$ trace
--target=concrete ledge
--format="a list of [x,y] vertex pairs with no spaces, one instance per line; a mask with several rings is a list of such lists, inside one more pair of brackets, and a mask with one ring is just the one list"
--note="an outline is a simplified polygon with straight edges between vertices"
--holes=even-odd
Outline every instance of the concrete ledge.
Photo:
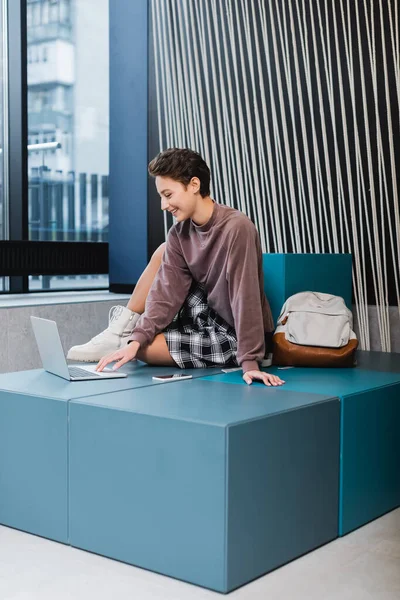
[[125,305],[130,297],[128,294],[117,294],[102,290],[89,291],[51,292],[37,293],[0,295],[0,308],[15,308],[29,306],[53,305],[60,304],[71,304],[91,302],[102,302],[109,301]]

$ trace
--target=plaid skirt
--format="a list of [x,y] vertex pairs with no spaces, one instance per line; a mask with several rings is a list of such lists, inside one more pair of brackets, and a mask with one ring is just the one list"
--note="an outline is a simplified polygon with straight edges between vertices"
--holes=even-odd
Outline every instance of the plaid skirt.
[[168,327],[163,332],[171,356],[180,368],[204,368],[217,366],[230,368],[239,367],[236,357],[237,351],[237,338],[235,329],[231,326],[216,312],[208,306],[206,293],[203,285],[194,280],[183,305]]

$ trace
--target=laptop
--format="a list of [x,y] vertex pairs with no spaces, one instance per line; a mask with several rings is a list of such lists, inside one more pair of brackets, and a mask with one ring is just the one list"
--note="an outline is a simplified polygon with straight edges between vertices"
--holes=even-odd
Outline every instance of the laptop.
[[31,322],[44,369],[48,372],[70,381],[77,381],[118,378],[128,377],[126,373],[112,371],[112,369],[104,369],[101,373],[95,372],[96,365],[90,365],[83,367],[79,365],[68,365],[66,359],[59,334],[57,325],[55,321],[45,319],[31,316]]

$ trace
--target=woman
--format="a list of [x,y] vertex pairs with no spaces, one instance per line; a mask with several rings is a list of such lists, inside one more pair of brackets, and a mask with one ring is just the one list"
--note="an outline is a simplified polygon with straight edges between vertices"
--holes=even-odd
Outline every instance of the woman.
[[[110,363],[115,361],[114,370],[136,357],[150,364],[178,366],[184,368],[213,366],[242,367],[244,381],[250,385],[255,379],[274,386],[285,383],[279,377],[260,371],[260,365],[266,355],[266,339],[270,346],[274,326],[271,311],[263,290],[262,253],[258,234],[252,222],[240,211],[216,203],[210,196],[210,170],[199,154],[191,150],[172,148],[160,153],[149,165],[149,172],[155,179],[157,190],[161,198],[161,208],[173,214],[176,222],[169,232],[167,241],[158,251],[159,265],[150,264],[139,282],[128,306],[136,315],[135,325],[126,346],[108,354],[99,361],[96,370],[101,371]],[[143,289],[149,292],[143,303]]]

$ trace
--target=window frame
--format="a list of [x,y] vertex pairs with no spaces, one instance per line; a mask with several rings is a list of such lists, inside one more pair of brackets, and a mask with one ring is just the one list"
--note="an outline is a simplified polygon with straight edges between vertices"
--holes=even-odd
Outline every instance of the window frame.
[[[29,240],[28,231],[28,95],[27,68],[28,51],[27,36],[27,0],[0,0],[0,4],[4,1],[7,20],[5,25],[7,45],[6,84],[8,111],[8,123],[4,124],[7,129],[8,146],[4,156],[6,162],[5,169],[8,184],[4,201],[8,208],[5,212],[7,237],[2,243],[4,249],[9,241],[9,252],[13,258],[12,262],[18,275],[10,275],[9,270],[5,276],[9,276],[9,286],[7,291],[0,294],[29,293],[29,275],[33,275],[29,257],[35,255],[37,259],[35,266],[36,274],[43,268],[43,274],[49,273],[48,258],[37,252],[38,242]],[[78,275],[87,274],[87,263],[85,264],[88,253],[93,255],[94,245],[98,250],[98,257],[100,262],[96,261],[96,274],[108,274],[108,242],[61,242],[53,241],[50,248],[56,253],[60,252],[68,255],[67,268],[63,271],[63,275]],[[0,262],[0,277],[3,277],[2,266]]]

